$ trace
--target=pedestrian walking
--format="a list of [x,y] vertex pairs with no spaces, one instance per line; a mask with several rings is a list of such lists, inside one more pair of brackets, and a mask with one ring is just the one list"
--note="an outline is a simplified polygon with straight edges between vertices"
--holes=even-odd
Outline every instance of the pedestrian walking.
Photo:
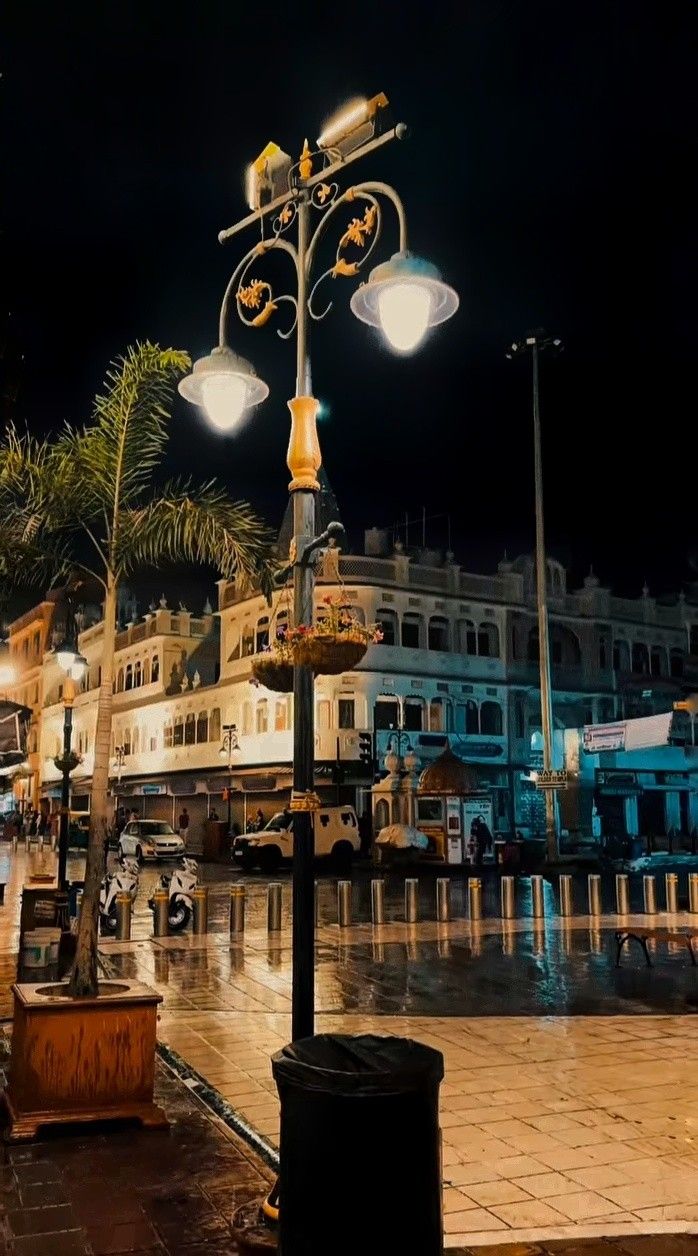
[[186,806],[183,806],[182,811],[180,814],[178,824],[179,834],[183,841],[186,842],[190,820]]

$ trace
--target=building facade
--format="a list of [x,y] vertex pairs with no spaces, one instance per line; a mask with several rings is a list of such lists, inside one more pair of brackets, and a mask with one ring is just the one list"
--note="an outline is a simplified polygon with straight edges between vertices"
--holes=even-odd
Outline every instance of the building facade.
[[[479,789],[491,796],[494,831],[534,833],[544,830],[542,799],[531,776],[541,761],[537,623],[533,561],[529,556],[502,561],[492,574],[467,573],[450,554],[405,550],[383,531],[367,531],[363,555],[327,550],[317,579],[317,613],[326,594],[340,595],[366,623],[379,622],[383,635],[352,673],[316,678],[316,786],[322,797],[355,801],[359,813],[367,807],[375,768],[364,753],[368,733],[373,758],[380,766],[388,750],[413,753],[422,769],[449,747],[475,771]],[[194,837],[212,806],[223,814],[223,791],[232,783],[233,819],[242,827],[251,808],[269,814],[287,799],[291,784],[292,696],[268,691],[254,682],[251,662],[289,618],[290,595],[281,589],[270,607],[257,593],[222,580],[218,587],[218,611],[197,616],[162,605],[131,621],[118,637],[112,738],[115,798],[147,815],[172,821],[186,804]],[[639,599],[617,598],[590,573],[580,589],[568,590],[565,567],[549,559],[548,576],[556,766],[567,766],[584,786],[559,795],[561,824],[571,832],[614,828],[692,831],[698,824],[698,761],[690,744],[671,745],[654,757],[647,751],[637,778],[607,784],[608,765],[580,761],[568,734],[581,726],[671,710],[674,702],[698,687],[698,601],[682,595],[665,603],[644,592]],[[60,783],[53,762],[62,734],[61,676],[41,634],[41,607],[24,618],[30,638],[39,631],[39,649],[18,689],[31,685],[37,711],[34,768],[39,796],[56,796]],[[74,805],[81,810],[89,804],[100,659],[101,624],[88,626],[78,638],[89,669],[74,708],[74,747],[83,759],[73,776]],[[220,750],[224,726],[235,724],[240,742],[230,764]],[[24,641],[24,626],[11,635],[11,643]]]

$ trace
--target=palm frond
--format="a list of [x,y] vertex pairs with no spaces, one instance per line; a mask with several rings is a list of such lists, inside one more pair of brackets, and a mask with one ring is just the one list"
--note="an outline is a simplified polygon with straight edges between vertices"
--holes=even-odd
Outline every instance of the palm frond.
[[267,593],[271,591],[273,572],[271,549],[274,535],[245,501],[230,501],[223,489],[213,481],[195,488],[188,482],[171,482],[148,504],[122,512],[117,556],[119,575],[127,575],[137,565],[157,565],[164,561],[191,561],[214,565],[225,578],[246,578]]
[[189,367],[190,359],[185,352],[144,342],[128,348],[124,354],[113,362],[107,372],[103,392],[95,398],[93,422],[79,434],[68,428],[56,451],[64,468],[77,457],[80,478],[90,481],[92,493],[99,498],[109,517],[113,517],[115,508],[131,503],[147,488],[152,474],[161,461],[166,441],[169,410],[178,377]]
[[18,433],[13,425],[8,425],[0,442],[0,578],[5,586],[31,585],[50,581],[66,572],[68,554],[65,540],[51,522],[52,503],[56,495],[56,487],[50,472],[50,446],[26,433]]

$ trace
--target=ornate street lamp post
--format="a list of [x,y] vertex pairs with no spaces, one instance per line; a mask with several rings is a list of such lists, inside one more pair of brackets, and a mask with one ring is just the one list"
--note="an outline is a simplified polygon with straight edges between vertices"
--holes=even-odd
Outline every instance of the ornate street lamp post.
[[[547,589],[547,569],[545,540],[542,447],[539,387],[539,358],[542,351],[551,350],[559,352],[562,348],[561,339],[553,338],[542,331],[537,331],[511,345],[506,357],[513,358],[530,354],[532,363],[532,391],[534,460],[536,544],[535,561],[538,627],[541,718],[543,745],[543,763],[545,779],[549,784],[553,765],[553,733],[552,696]],[[558,857],[557,813],[554,790],[547,784],[544,790],[546,821],[546,854],[548,861],[555,862]]]
[[[292,421],[287,457],[291,478],[294,534],[284,579],[293,572],[293,617],[296,628],[313,623],[313,553],[342,531],[335,522],[320,536],[315,536],[315,501],[321,457],[316,425],[318,402],[312,393],[309,351],[309,326],[325,317],[333,302],[320,306],[318,294],[327,280],[361,275],[381,236],[383,203],[391,203],[397,218],[400,250],[387,262],[373,269],[351,298],[351,309],[360,320],[379,328],[390,346],[399,354],[414,350],[430,328],[454,315],[459,303],[455,291],[441,280],[435,267],[408,252],[405,210],[395,190],[383,182],[362,182],[341,191],[336,179],[350,163],[407,134],[403,124],[381,130],[387,100],[382,94],[369,101],[355,102],[327,125],[312,152],[307,141],[297,162],[270,143],[247,173],[250,214],[218,235],[221,243],[250,226],[260,225],[260,237],[235,268],[225,291],[219,317],[219,343],[209,356],[195,362],[192,373],[179,383],[181,395],[204,409],[215,428],[229,432],[238,426],[246,409],[263,401],[270,391],[248,362],[228,346],[227,329],[231,305],[247,327],[261,328],[280,307],[291,309],[291,323],[277,332],[284,339],[296,339],[296,390],[288,404]],[[314,881],[313,877],[314,741],[313,672],[309,666],[295,665],[293,695],[293,783],[291,809],[294,813],[292,1037],[296,1040],[314,1033]],[[276,253],[289,257],[295,281],[292,292],[277,295],[268,281],[257,277],[255,268]],[[344,211],[347,215],[333,261],[314,278],[318,248],[330,224]]]
[[64,711],[63,744],[61,767],[62,776],[58,860],[58,885],[60,890],[67,891],[67,877],[66,872],[69,835],[69,816],[72,726],[73,705],[77,685],[83,677],[88,661],[79,653],[73,617],[69,612],[64,639],[55,650],[56,659],[65,676],[62,699]]
[[240,750],[238,733],[236,724],[224,724],[223,729],[223,740],[219,752],[220,756],[227,758],[228,770],[227,809],[227,834],[230,835],[232,824],[232,789],[233,779],[232,774],[233,754]]

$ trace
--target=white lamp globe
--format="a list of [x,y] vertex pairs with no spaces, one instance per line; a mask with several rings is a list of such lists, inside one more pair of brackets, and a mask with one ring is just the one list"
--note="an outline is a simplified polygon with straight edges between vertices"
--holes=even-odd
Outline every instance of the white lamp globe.
[[212,351],[210,355],[195,362],[191,373],[179,382],[178,390],[184,398],[203,409],[213,427],[220,432],[232,432],[238,427],[246,410],[264,400],[269,394],[268,386],[257,376],[251,364],[245,359],[236,354],[225,344]]
[[405,252],[396,254],[391,259],[371,271],[367,282],[357,289],[351,299],[351,309],[359,319],[380,329],[389,345],[397,352],[408,353],[416,349],[423,339],[428,329],[451,317],[458,309],[459,299],[455,290],[443,282],[436,267],[427,261]]

